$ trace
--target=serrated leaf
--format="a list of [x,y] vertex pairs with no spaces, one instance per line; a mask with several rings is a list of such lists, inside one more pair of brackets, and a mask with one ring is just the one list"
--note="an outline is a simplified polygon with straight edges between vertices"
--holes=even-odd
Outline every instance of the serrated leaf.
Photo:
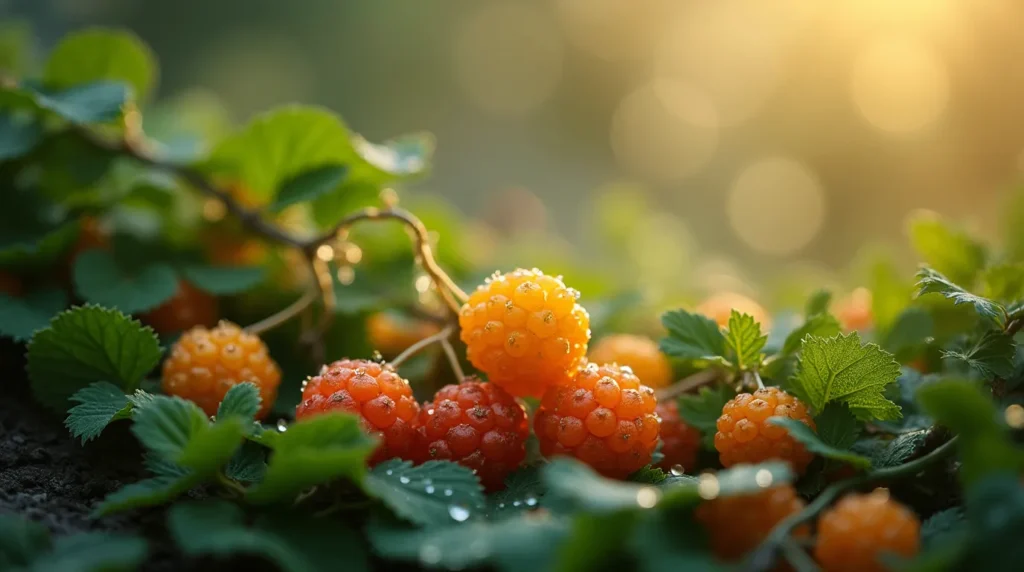
[[360,536],[336,519],[313,519],[306,515],[287,513],[270,515],[258,518],[251,526],[246,523],[246,516],[240,507],[225,501],[208,501],[175,505],[169,510],[167,523],[171,536],[180,549],[189,556],[214,556],[225,557],[237,554],[249,554],[263,556],[286,572],[315,572],[341,568],[358,572],[370,569],[367,555],[362,548]]
[[62,290],[52,289],[31,291],[23,297],[13,297],[0,292],[0,335],[4,335],[20,341],[30,339],[35,332],[47,327],[52,317],[65,308],[68,302],[66,293]]
[[343,165],[329,164],[313,168],[303,172],[285,181],[282,185],[270,209],[279,212],[292,205],[314,200],[333,191],[341,184],[345,177],[348,169]]
[[943,274],[950,277],[952,281],[969,285],[973,283],[980,269],[984,267],[987,256],[984,246],[979,243],[963,232],[953,228],[933,213],[921,212],[911,217],[909,224],[909,234],[912,245],[925,262]]
[[920,533],[922,550],[926,551],[942,544],[949,539],[951,535],[956,535],[963,532],[966,524],[964,511],[963,507],[954,507],[934,514],[922,523]]
[[928,435],[928,430],[920,430],[900,434],[880,448],[872,455],[872,465],[876,468],[884,468],[897,466],[905,462],[918,451],[925,441]]
[[823,289],[815,292],[810,296],[804,310],[804,316],[811,317],[821,314],[827,313],[832,299],[832,293],[828,290]]
[[42,76],[48,86],[65,87],[103,80],[118,80],[127,82],[131,85],[138,99],[145,99],[155,83],[156,71],[156,60],[150,49],[135,35],[127,31],[97,28],[93,28],[66,35],[51,52]]
[[29,115],[18,115],[8,110],[0,110],[0,162],[18,158],[26,154],[33,149],[42,138],[43,130],[41,124]]
[[141,538],[104,532],[85,532],[54,539],[52,551],[35,561],[32,570],[70,572],[89,572],[123,570],[133,570],[144,561],[147,550],[147,542]]
[[158,263],[127,269],[118,265],[112,253],[105,250],[95,249],[83,252],[77,256],[73,272],[76,291],[80,297],[90,302],[117,309],[129,314],[139,313],[156,307],[170,299],[176,294],[178,287],[177,277],[172,267],[166,264]]
[[631,474],[628,479],[631,482],[642,484],[660,485],[669,477],[663,470],[650,464]]
[[540,471],[536,466],[522,467],[505,478],[505,488],[487,496],[488,511],[486,516],[490,519],[506,518],[517,515],[521,512],[534,509],[541,505],[546,489],[541,479]]
[[414,467],[411,462],[398,459],[392,459],[375,467],[364,479],[363,486],[368,495],[378,498],[398,516],[421,526],[442,526],[455,522],[462,522],[477,515],[484,505],[483,489],[476,475],[469,469],[450,461],[430,461]]
[[736,393],[723,382],[710,387],[706,386],[699,389],[697,394],[684,394],[678,398],[678,409],[680,417],[689,425],[700,431],[706,442],[710,441],[716,431],[717,420],[721,415],[722,409],[727,402],[735,397]]
[[855,332],[848,335],[839,335],[831,338],[809,337],[804,342],[799,360],[797,372],[792,381],[810,401],[810,405],[817,411],[822,411],[827,404],[836,401],[845,403],[857,417],[863,419],[892,420],[900,418],[900,407],[884,397],[885,387],[895,381],[900,373],[900,367],[893,357],[875,344],[870,343],[862,346],[859,335]]
[[250,423],[237,416],[231,416],[222,419],[218,419],[216,423],[202,426],[197,434],[191,438],[176,460],[182,466],[193,470],[200,476],[213,475],[228,463],[240,447],[247,428]]
[[114,421],[130,417],[132,407],[128,398],[121,389],[107,382],[96,382],[80,390],[70,397],[71,401],[79,404],[69,410],[65,425],[74,437],[80,438],[83,444],[99,436],[108,424]]
[[1013,374],[1014,365],[1015,345],[1011,337],[996,331],[988,331],[972,347],[961,351],[942,351],[943,358],[955,359],[962,361],[984,378],[989,380],[995,377],[1008,377]]
[[260,408],[262,400],[258,389],[252,382],[243,382],[233,386],[227,391],[218,408],[216,416],[218,420],[231,416],[236,416],[245,421],[252,421],[255,417]]
[[242,483],[258,483],[262,481],[266,471],[266,457],[264,448],[254,443],[246,442],[234,455],[225,468],[225,475],[229,478]]
[[940,294],[953,301],[955,305],[971,304],[982,318],[989,321],[1001,329],[1005,320],[1005,309],[997,303],[986,298],[970,293],[937,271],[927,267],[921,269],[917,274],[918,295],[921,296],[932,293]]
[[815,417],[816,431],[817,436],[827,445],[844,450],[849,449],[857,440],[861,434],[862,424],[855,418],[847,407],[838,403],[834,403],[825,407],[825,409]]
[[851,451],[828,444],[821,438],[807,425],[797,420],[786,417],[772,417],[767,421],[771,424],[784,427],[792,438],[804,445],[807,450],[823,457],[851,465],[857,468],[865,469],[870,467],[871,463],[869,459]]
[[76,391],[92,382],[101,381],[113,382],[127,392],[135,389],[142,377],[155,367],[161,356],[159,344],[152,330],[114,310],[88,305],[69,310],[58,315],[47,328],[36,333],[28,345],[27,366],[34,393],[41,402],[60,411],[66,410],[68,398]]
[[212,425],[202,410],[195,404],[178,397],[154,396],[150,401],[137,409],[132,430],[144,447],[156,455],[192,471],[199,477],[205,477],[216,472],[229,461],[241,444],[247,422],[236,416],[229,416]]
[[987,269],[984,276],[986,296],[991,299],[1006,301],[1018,300],[1024,297],[1024,264],[1000,264]]
[[477,520],[458,526],[422,529],[403,526],[397,522],[389,522],[379,519],[371,521],[366,530],[368,538],[376,553],[387,559],[414,562],[430,567],[437,567],[454,570],[489,565],[502,572],[533,572],[550,569],[558,548],[570,532],[565,520],[547,515],[528,514],[492,522]]
[[202,479],[191,474],[177,477],[161,476],[145,479],[141,481],[127,485],[108,495],[94,510],[94,516],[104,516],[123,511],[163,504],[186,492],[201,483]]
[[728,328],[725,336],[727,348],[734,357],[736,366],[741,369],[752,369],[761,363],[761,351],[764,347],[767,340],[767,335],[761,335],[760,325],[752,316],[732,310],[728,324]]
[[362,482],[366,469],[366,460],[376,446],[376,440],[361,432],[356,417],[341,413],[328,413],[295,423],[273,440],[273,452],[263,482],[250,491],[249,498],[257,503],[290,502],[295,495],[312,486],[341,478],[348,478],[356,482]]
[[670,335],[661,341],[661,350],[666,354],[673,357],[692,360],[715,360],[724,356],[726,341],[717,323],[706,317],[681,310],[677,310],[664,313],[662,317],[662,323]]
[[37,522],[11,514],[0,514],[0,569],[16,569],[29,566],[41,554],[45,553],[51,546],[50,531],[43,525]]
[[810,336],[826,337],[835,335],[840,332],[840,326],[837,319],[829,313],[820,313],[811,316],[799,327],[792,331],[786,338],[784,342],[781,354],[786,355],[793,355],[798,352],[805,337]]
[[55,114],[65,120],[78,124],[102,123],[116,120],[121,114],[125,104],[130,97],[130,87],[122,82],[100,81],[62,89],[39,88],[28,91],[36,105]]
[[198,265],[191,265],[182,268],[181,273],[187,281],[202,290],[215,295],[227,295],[238,294],[250,290],[261,283],[266,278],[266,269],[260,266],[246,267],[218,267]]

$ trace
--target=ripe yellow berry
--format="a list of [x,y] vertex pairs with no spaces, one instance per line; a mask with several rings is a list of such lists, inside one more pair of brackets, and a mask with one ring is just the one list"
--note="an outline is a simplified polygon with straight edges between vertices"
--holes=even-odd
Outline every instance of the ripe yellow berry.
[[741,463],[756,463],[775,459],[789,462],[795,473],[802,474],[814,457],[783,428],[766,422],[773,416],[788,417],[804,423],[815,430],[815,425],[805,405],[797,399],[777,387],[766,387],[751,393],[741,393],[724,405],[722,414],[717,421],[717,431],[714,437],[715,446],[720,455],[720,461],[726,468]]
[[867,288],[857,288],[849,295],[836,303],[834,311],[843,331],[845,332],[869,330],[874,326],[874,319],[872,305],[872,294]]
[[825,572],[882,572],[889,569],[880,559],[884,553],[910,558],[919,551],[920,523],[916,515],[904,506],[891,499],[887,491],[879,489],[869,494],[850,494],[841,499],[834,507],[822,514],[818,522],[818,540],[813,554]]
[[529,270],[518,269],[507,274],[495,274],[475,291],[460,312],[461,339],[467,346],[467,356],[474,366],[487,374],[489,380],[516,397],[529,396],[540,397],[548,387],[567,384],[583,364],[590,336],[589,316],[584,308],[577,303],[578,292],[566,286],[559,277],[547,276],[537,269]]
[[762,331],[766,331],[770,328],[771,320],[767,311],[758,303],[750,298],[740,294],[731,292],[720,292],[709,297],[696,307],[695,312],[712,319],[722,327],[726,327],[732,310],[745,314],[751,315],[761,326]]
[[[757,547],[768,535],[776,525],[787,517],[802,510],[805,504],[791,485],[785,485],[750,494],[719,498],[704,503],[695,510],[695,517],[708,532],[714,553],[722,560],[735,561]],[[808,527],[804,525],[795,530],[793,536],[803,539],[809,535]]]
[[598,341],[590,351],[589,360],[596,363],[613,363],[630,368],[643,384],[656,389],[667,386],[671,381],[672,371],[668,360],[660,351],[656,342],[647,337],[627,334],[617,334],[605,337]]

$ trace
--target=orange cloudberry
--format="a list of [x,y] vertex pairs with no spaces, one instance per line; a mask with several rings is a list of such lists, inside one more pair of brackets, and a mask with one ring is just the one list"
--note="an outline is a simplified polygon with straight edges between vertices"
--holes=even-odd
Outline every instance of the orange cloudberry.
[[542,453],[548,457],[560,455],[572,456],[588,464],[600,473],[613,478],[623,478],[650,463],[660,433],[660,421],[655,411],[657,403],[654,390],[640,383],[639,379],[627,369],[610,364],[600,366],[590,363],[580,370],[569,384],[550,388],[544,396],[535,417],[534,425]]
[[695,312],[713,320],[722,327],[727,326],[732,310],[752,316],[761,326],[762,331],[767,331],[772,323],[769,314],[759,303],[744,295],[732,292],[721,292],[710,296],[695,308]]
[[244,382],[252,382],[258,389],[263,402],[257,416],[262,419],[270,410],[276,398],[281,376],[280,370],[269,354],[266,346],[259,337],[244,331],[235,324],[224,321],[211,330],[201,326],[190,329],[176,342],[163,366],[162,387],[165,393],[191,400],[201,407],[208,415],[215,415],[220,402],[231,387]]
[[185,281],[179,281],[177,292],[173,297],[158,307],[144,314],[140,318],[142,322],[150,326],[156,331],[163,334],[183,331],[196,326],[212,327],[217,323],[218,315],[218,305],[217,300],[214,296],[199,289]]
[[[708,533],[712,549],[716,556],[725,561],[736,561],[757,547],[768,535],[776,525],[787,517],[802,510],[805,504],[791,485],[783,485],[750,494],[717,498],[703,503],[695,511],[695,517]],[[809,536],[808,526],[804,525],[794,530],[793,535],[798,538]]]
[[655,389],[667,386],[671,382],[672,370],[668,360],[660,351],[657,343],[649,338],[641,336],[628,334],[618,334],[605,337],[598,341],[590,351],[589,360],[598,363],[616,363],[621,366],[628,366],[638,376],[642,383]]
[[680,418],[676,401],[670,400],[659,402],[655,410],[661,420],[660,435],[662,442],[661,452],[665,456],[659,466],[667,470],[682,468],[685,472],[692,472],[696,464],[697,455],[700,448],[700,433]]
[[857,288],[848,296],[837,302],[834,309],[835,315],[839,322],[843,332],[870,330],[874,324],[874,317],[872,307],[872,295],[869,289],[863,288]]
[[345,411],[359,415],[365,430],[379,437],[381,443],[368,462],[373,465],[395,457],[412,460],[417,418],[420,409],[407,380],[398,375],[390,365],[367,360],[341,359],[323,367],[319,375],[309,379],[304,386],[302,400],[296,408],[296,419],[300,420],[330,411]]
[[369,316],[366,323],[367,334],[372,347],[386,357],[392,357],[419,341],[436,333],[441,329],[437,325],[428,321],[409,318],[385,311],[375,313]]
[[913,557],[919,550],[920,523],[916,515],[904,506],[891,499],[887,491],[880,489],[868,494],[851,494],[844,497],[833,507],[820,516],[817,527],[817,541],[813,555],[825,572],[882,572],[888,569],[879,558],[885,553],[906,557]]
[[741,463],[757,463],[773,459],[788,461],[796,473],[802,474],[814,456],[801,444],[793,439],[785,429],[767,422],[770,417],[788,417],[804,423],[815,430],[815,425],[805,405],[793,396],[776,387],[766,387],[751,393],[741,393],[724,405],[722,414],[717,421],[717,431],[714,437],[714,443],[724,467],[729,467]]
[[419,461],[450,459],[476,471],[487,490],[503,489],[506,476],[517,468],[526,457],[525,443],[529,433],[526,411],[513,397],[496,385],[469,378],[457,385],[448,385],[439,390],[432,401],[424,404],[420,411],[416,452]]
[[547,276],[537,269],[529,270],[519,269],[506,274],[495,274],[476,290],[460,311],[461,340],[467,344],[467,356],[475,367],[488,375],[490,381],[497,384],[514,396],[541,396],[547,388],[567,383],[583,364],[590,336],[589,316],[584,308],[577,303],[578,292],[566,286],[559,277]]

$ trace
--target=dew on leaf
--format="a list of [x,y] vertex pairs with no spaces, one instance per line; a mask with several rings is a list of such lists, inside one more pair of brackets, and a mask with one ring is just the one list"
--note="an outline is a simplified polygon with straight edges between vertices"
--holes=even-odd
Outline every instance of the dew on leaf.
[[677,477],[685,475],[684,467],[680,464],[676,464],[671,467],[670,472],[672,475]]
[[438,546],[431,544],[425,544],[420,548],[419,557],[422,563],[426,565],[435,565],[441,561],[442,555],[441,550]]
[[410,482],[410,478],[404,475],[399,478],[400,483],[405,484],[409,484]]
[[433,485],[427,485],[425,488],[425,492],[428,494],[434,494],[436,489]]
[[466,507],[457,505],[451,505],[448,509],[449,514],[453,520],[459,522],[463,522],[467,520],[470,515],[470,511]]

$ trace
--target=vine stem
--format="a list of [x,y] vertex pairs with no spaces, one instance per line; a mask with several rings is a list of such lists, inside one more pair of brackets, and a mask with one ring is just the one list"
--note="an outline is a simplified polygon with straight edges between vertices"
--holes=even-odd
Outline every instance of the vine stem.
[[389,362],[393,367],[397,368],[408,359],[423,349],[435,343],[445,343],[454,331],[454,325],[450,324],[438,332],[432,335],[422,339],[410,346]]
[[719,377],[721,372],[716,369],[712,368],[699,371],[677,382],[670,386],[658,391],[656,395],[659,401],[671,399],[712,382]]
[[848,490],[883,481],[902,478],[914,475],[936,462],[950,455],[956,449],[957,437],[953,438],[924,456],[902,465],[880,469],[869,474],[858,476],[832,484],[823,491],[801,511],[787,518],[778,524],[746,563],[744,570],[758,571],[767,570],[774,564],[775,552],[790,541],[792,532],[798,526],[810,520],[830,505],[839,495]]
[[440,341],[440,343],[445,354],[459,383],[460,383],[467,378],[462,368],[457,355],[451,342],[448,336]]
[[278,312],[260,321],[245,327],[246,331],[255,335],[259,335],[276,327],[296,316],[312,304],[320,295],[319,289],[309,289],[305,294],[290,305]]

